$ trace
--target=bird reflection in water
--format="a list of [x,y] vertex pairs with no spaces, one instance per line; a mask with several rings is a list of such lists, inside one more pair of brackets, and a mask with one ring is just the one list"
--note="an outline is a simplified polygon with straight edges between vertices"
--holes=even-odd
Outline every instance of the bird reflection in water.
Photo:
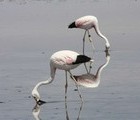
[[98,87],[98,86],[100,83],[101,73],[103,69],[107,66],[110,60],[110,56],[109,52],[105,52],[106,54],[106,62],[99,67],[95,75],[89,72],[90,73],[79,75],[71,76],[71,78],[75,81],[77,85],[82,86],[89,88],[93,88]]
[[40,106],[42,105],[36,104],[32,111],[33,116],[35,119],[36,120],[41,120],[41,118],[39,116],[40,110]]
[[[67,104],[67,101],[65,101],[65,108],[66,116],[66,120],[70,120],[69,115]],[[83,106],[83,102],[80,103],[80,104],[78,113],[77,118],[76,120],[79,120],[81,111],[82,111]]]
[[[33,109],[32,112],[32,114],[35,120],[41,120],[41,117],[39,115],[41,110],[39,109],[41,109],[41,105],[37,104],[36,104]],[[65,103],[65,108],[66,120],[70,120],[68,111],[67,102],[66,100]],[[81,103],[79,107],[78,116],[77,114],[76,120],[79,120],[81,111],[82,111],[83,103]],[[45,103],[44,102],[44,104],[45,104]],[[43,104],[42,103],[42,105],[43,105]],[[78,109],[77,108],[77,110],[78,110]]]

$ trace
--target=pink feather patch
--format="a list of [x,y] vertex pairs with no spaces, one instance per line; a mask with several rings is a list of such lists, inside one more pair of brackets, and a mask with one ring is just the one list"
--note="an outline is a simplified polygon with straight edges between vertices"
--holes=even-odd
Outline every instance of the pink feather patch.
[[65,59],[66,59],[66,63],[68,64],[72,64],[73,63],[73,59],[72,58],[67,56]]

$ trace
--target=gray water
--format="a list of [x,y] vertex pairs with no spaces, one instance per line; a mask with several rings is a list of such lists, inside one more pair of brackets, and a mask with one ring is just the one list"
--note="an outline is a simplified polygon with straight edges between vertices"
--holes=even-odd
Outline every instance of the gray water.
[[[91,120],[95,119],[102,120],[138,120],[140,117],[140,74],[140,57],[139,53],[140,47],[139,48],[140,21],[139,23],[140,17],[140,1],[136,0],[68,0],[0,0],[0,82],[0,119],[9,120],[35,120],[39,119],[44,120],[68,120],[68,118],[71,120]],[[82,50],[82,38],[85,31],[78,29],[74,29],[70,30],[66,28],[73,20],[85,15],[94,15],[98,18],[101,32],[108,38],[111,45],[110,51],[110,62],[102,72],[100,85],[96,88],[90,89],[81,87],[79,88],[84,100],[84,104],[81,104],[80,99],[74,85],[73,81],[69,78],[68,99],[65,106],[64,94],[65,76],[64,71],[57,71],[55,79],[53,83],[49,85],[40,87],[39,91],[43,100],[47,101],[47,103],[39,107],[40,112],[36,111],[39,116],[35,116],[33,109],[35,105],[35,101],[31,96],[31,92],[36,83],[46,79],[49,77],[49,57],[56,51],[64,49],[68,49],[76,51],[80,53]],[[96,73],[97,69],[106,61],[105,52],[104,54],[105,42],[97,36],[93,29],[90,31],[94,42],[95,48],[94,52],[92,52],[91,46],[87,40],[86,45],[86,54],[93,57],[95,61],[91,72]],[[80,74],[85,73],[84,67],[82,65],[74,70],[73,69],[73,74]]]

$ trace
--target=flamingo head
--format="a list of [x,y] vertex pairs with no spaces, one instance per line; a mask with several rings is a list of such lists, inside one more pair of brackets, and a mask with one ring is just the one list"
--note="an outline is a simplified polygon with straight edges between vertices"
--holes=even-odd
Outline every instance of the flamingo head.
[[37,105],[41,105],[47,103],[44,101],[40,100],[40,96],[39,93],[35,87],[32,92],[32,95],[35,100]]
[[36,102],[38,102],[40,100],[40,96],[38,91],[36,90],[38,89],[33,89],[32,94],[32,95]]

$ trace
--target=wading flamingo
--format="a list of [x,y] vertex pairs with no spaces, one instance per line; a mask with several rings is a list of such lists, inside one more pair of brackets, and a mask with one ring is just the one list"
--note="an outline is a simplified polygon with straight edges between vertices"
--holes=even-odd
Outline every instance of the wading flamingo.
[[105,40],[106,44],[105,43],[106,49],[107,52],[110,47],[110,45],[108,39],[100,32],[99,27],[98,21],[96,17],[94,16],[89,16],[91,15],[87,16],[84,16],[76,20],[69,25],[68,28],[80,28],[85,30],[84,36],[83,39],[83,53],[84,55],[85,43],[85,37],[87,32],[88,32],[88,36],[91,43],[92,41],[89,31],[91,28],[94,28],[98,36],[99,36]]
[[[84,55],[81,55],[76,52],[68,50],[61,50],[63,51],[59,51],[53,54],[50,59],[50,78],[48,80],[42,81],[37,84],[36,85],[32,91],[32,95],[34,99],[35,99],[38,104],[40,104],[44,102],[45,101],[40,100],[40,95],[38,91],[38,88],[42,85],[46,85],[52,82],[54,79],[56,71],[56,69],[65,70],[66,77],[65,92],[65,101],[67,97],[66,94],[67,96],[67,89],[68,85],[67,80],[67,72],[69,72],[72,77],[72,72],[71,74],[70,70],[75,68],[79,66],[81,64],[87,62],[92,62],[94,61],[90,58]],[[78,90],[78,92],[81,99],[82,101],[82,97]],[[76,84],[77,90],[78,88],[78,87]]]

